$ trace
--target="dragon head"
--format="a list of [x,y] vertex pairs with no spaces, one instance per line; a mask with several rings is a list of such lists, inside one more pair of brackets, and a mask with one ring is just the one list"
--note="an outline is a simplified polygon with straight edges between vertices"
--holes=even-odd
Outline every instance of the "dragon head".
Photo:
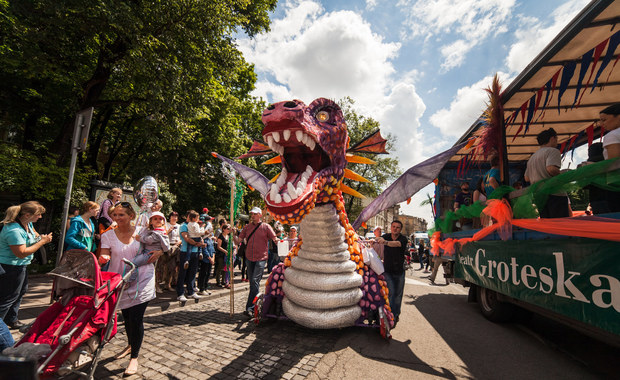
[[263,112],[262,119],[265,126],[261,134],[268,147],[279,155],[283,170],[270,185],[268,194],[265,199],[268,210],[276,219],[286,223],[298,223],[318,203],[325,203],[344,178],[346,163],[346,151],[349,139],[346,124],[340,107],[333,101],[320,97],[307,106],[300,100],[286,101],[272,104]]

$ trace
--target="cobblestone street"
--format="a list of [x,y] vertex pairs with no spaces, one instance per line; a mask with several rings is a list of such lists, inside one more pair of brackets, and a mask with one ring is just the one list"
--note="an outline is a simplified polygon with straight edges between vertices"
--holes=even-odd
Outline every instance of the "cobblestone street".
[[[235,296],[235,314],[231,319],[229,311],[229,297],[223,297],[194,304],[188,304],[184,307],[145,316],[145,338],[140,355],[140,377],[147,379],[197,379],[212,378],[216,379],[233,378],[300,379],[309,376],[325,353],[329,352],[343,332],[336,330],[319,331],[306,329],[288,321],[268,321],[257,326],[241,313],[244,308],[247,292],[242,292]],[[122,321],[118,333],[105,348],[95,376],[98,379],[121,378],[129,358],[117,360],[113,357],[127,345]]]

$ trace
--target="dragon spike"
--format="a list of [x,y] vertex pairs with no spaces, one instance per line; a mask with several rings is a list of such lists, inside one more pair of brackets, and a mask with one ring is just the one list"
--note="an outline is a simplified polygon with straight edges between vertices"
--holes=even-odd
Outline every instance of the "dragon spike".
[[255,156],[259,156],[266,155],[272,153],[272,151],[264,142],[256,140],[254,140],[249,152],[246,153],[236,158],[238,159],[242,159]]
[[281,172],[277,173],[269,182],[270,183],[274,183],[277,179],[280,176]]
[[344,193],[348,194],[352,196],[360,198],[365,199],[366,197],[357,191],[351,188],[343,183],[341,183],[340,186],[340,190]]
[[355,181],[362,182],[370,182],[369,180],[356,173],[351,170],[345,168],[344,171],[344,177]]
[[376,130],[351,147],[347,149],[347,152],[361,152],[379,154],[389,154],[385,149],[387,142],[387,140],[382,137],[379,129]]
[[282,162],[282,157],[279,155],[278,155],[262,163],[262,165],[264,165],[277,164]]
[[354,154],[347,153],[346,156],[346,161],[350,163],[367,164],[372,165],[376,164],[376,162],[372,160],[362,156],[352,155]]

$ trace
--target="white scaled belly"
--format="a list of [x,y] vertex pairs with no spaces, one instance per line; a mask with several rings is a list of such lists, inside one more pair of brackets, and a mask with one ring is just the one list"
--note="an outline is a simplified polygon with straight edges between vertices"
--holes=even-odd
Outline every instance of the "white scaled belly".
[[285,315],[292,320],[305,327],[322,329],[352,326],[361,315],[361,309],[358,304],[362,296],[362,277],[357,273],[355,263],[351,261],[345,237],[345,230],[339,223],[337,212],[333,205],[329,204],[315,207],[303,220],[300,225],[302,244],[297,256],[292,258],[290,267],[286,269],[283,287],[285,296],[282,304]]

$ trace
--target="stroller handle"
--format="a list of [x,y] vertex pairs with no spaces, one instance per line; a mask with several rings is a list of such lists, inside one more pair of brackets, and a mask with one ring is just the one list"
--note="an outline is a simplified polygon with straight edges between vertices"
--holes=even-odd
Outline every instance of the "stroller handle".
[[123,281],[126,282],[128,281],[133,272],[136,268],[136,265],[132,262],[129,260],[125,258],[122,259],[122,260],[125,264],[126,265],[130,267],[129,271],[126,272],[123,277]]

